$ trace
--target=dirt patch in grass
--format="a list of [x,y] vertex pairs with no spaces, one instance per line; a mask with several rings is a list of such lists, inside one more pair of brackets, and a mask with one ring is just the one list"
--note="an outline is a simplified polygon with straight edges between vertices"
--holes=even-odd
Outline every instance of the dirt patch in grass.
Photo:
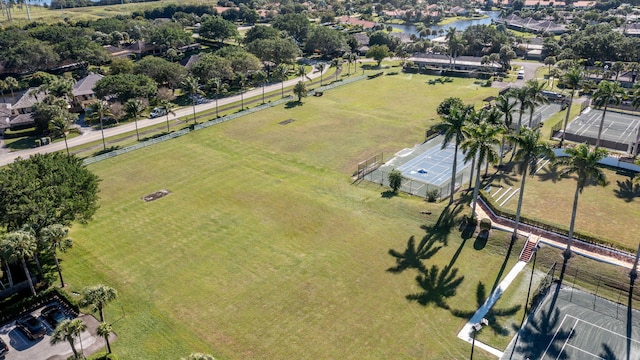
[[286,125],[295,121],[295,119],[289,119],[279,122],[280,125]]
[[163,189],[144,196],[141,198],[146,202],[150,202],[161,198],[170,194],[171,193],[169,190]]

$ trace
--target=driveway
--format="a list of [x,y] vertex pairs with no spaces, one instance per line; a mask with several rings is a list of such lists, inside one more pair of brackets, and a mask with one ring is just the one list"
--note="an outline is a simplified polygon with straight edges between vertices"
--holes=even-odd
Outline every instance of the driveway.
[[[43,338],[35,340],[29,339],[22,330],[15,327],[15,320],[0,327],[0,336],[9,347],[9,351],[5,358],[7,360],[33,360],[35,359],[58,360],[66,359],[73,354],[71,348],[67,341],[62,342],[55,345],[50,344],[51,335],[54,330],[43,320],[48,332]],[[87,326],[87,330],[81,333],[80,341],[76,341],[76,348],[79,352],[83,348],[86,356],[104,348],[104,341],[102,337],[97,336],[96,329],[99,323],[93,316],[87,315],[81,315],[79,318],[83,320]],[[40,312],[38,310],[31,313],[35,316],[39,316]],[[115,340],[115,334],[111,335]]]

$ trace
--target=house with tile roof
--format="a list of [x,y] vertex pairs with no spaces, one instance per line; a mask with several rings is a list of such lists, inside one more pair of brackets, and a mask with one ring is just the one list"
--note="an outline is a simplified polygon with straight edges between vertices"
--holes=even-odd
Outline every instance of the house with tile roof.
[[44,93],[38,90],[38,88],[30,88],[14,103],[0,103],[0,135],[3,135],[7,129],[13,129],[30,126],[34,125],[33,113],[32,115],[34,105],[44,99]]

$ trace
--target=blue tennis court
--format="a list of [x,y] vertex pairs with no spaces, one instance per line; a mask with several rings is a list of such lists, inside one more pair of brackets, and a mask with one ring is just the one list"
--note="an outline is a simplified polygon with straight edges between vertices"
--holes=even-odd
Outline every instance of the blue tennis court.
[[[437,186],[441,186],[451,180],[451,168],[453,164],[453,157],[455,152],[455,148],[454,144],[449,144],[443,149],[439,146],[433,147],[402,165],[398,167],[404,177],[425,183],[431,184]],[[458,150],[458,158],[456,175],[470,165],[470,163],[465,163],[463,153]]]

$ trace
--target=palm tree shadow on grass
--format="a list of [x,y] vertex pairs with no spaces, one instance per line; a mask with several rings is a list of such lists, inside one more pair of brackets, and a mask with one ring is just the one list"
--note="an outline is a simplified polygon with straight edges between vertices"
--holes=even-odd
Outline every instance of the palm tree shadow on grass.
[[[499,323],[499,317],[508,317],[517,313],[520,309],[522,305],[517,305],[504,309],[497,309],[493,306],[484,317],[488,320],[488,325],[496,335],[509,335],[509,329]],[[484,304],[487,299],[486,289],[483,283],[479,281],[476,292],[476,303],[478,309]],[[454,309],[450,312],[455,316],[465,319],[469,319],[475,314],[476,310],[456,310]]]
[[424,306],[432,304],[445,309],[449,309],[446,299],[455,296],[459,285],[463,282],[465,276],[457,277],[458,268],[451,269],[448,265],[441,270],[435,264],[429,269],[419,270],[420,274],[415,278],[418,285],[423,291],[418,293],[406,295],[406,299],[410,301],[415,301]]
[[556,308],[543,309],[538,316],[530,318],[526,326],[522,331],[517,349],[521,354],[525,354],[533,359],[539,359],[544,352],[552,358],[557,359],[567,359],[567,355],[562,348],[565,341],[571,338],[576,333],[564,329],[558,328],[560,324],[560,311]]
[[513,186],[514,184],[518,179],[515,175],[511,170],[513,167],[512,165],[507,168],[506,166],[503,170],[504,171],[499,171],[492,175],[491,176],[493,181],[495,181],[499,184],[505,185],[508,186]]
[[561,179],[562,175],[558,170],[558,166],[556,164],[552,164],[540,169],[535,173],[535,175],[539,181],[553,181],[551,182],[556,183]]
[[617,197],[624,200],[626,202],[632,202],[636,197],[640,197],[640,184],[635,184],[630,180],[632,179],[628,179],[623,182],[621,181],[617,181],[618,189],[615,189],[614,192]]

